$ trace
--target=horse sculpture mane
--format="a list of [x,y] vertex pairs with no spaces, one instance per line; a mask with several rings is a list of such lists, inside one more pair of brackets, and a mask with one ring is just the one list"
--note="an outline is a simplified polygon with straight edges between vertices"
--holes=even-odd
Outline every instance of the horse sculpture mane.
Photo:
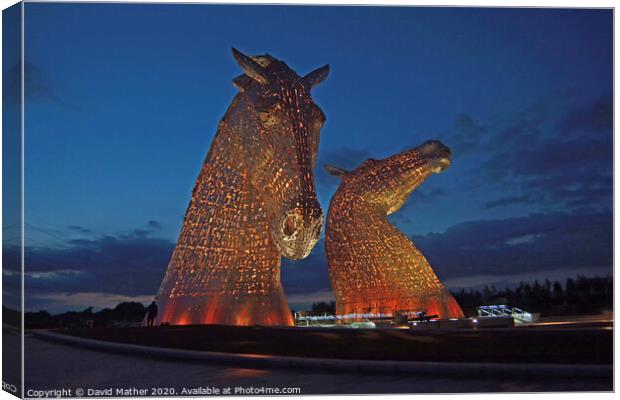
[[197,179],[178,241],[158,293],[159,316],[156,321],[173,324],[292,325],[293,321],[280,280],[281,255],[294,259],[305,258],[318,240],[322,223],[322,212],[316,197],[312,172],[321,128],[325,118],[310,97],[310,90],[327,77],[327,65],[301,78],[284,63],[268,55],[249,57],[233,49],[233,55],[245,73],[232,81],[240,91],[222,119]]
[[463,317],[462,310],[440,281],[423,255],[405,235],[388,222],[387,215],[397,211],[404,203],[410,193],[434,172],[442,172],[450,163],[450,150],[439,142],[427,142],[418,148],[400,153],[383,160],[368,160],[355,170],[350,172],[331,166],[327,167],[328,172],[341,178],[342,182],[330,203],[326,228],[326,248],[329,266],[329,274],[336,301],[336,313],[345,319],[356,320],[367,314],[392,315],[397,312],[425,311],[429,314],[436,314],[443,318]]

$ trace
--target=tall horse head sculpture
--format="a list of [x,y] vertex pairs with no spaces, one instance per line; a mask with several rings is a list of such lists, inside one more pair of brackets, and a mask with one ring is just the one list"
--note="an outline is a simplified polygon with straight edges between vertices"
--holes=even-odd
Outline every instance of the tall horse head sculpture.
[[327,77],[329,70],[327,65],[301,77],[283,62],[268,55],[249,57],[233,48],[233,55],[244,73],[232,81],[239,91],[219,124],[218,130],[196,182],[180,236],[158,294],[160,313],[157,321],[175,324],[198,324],[211,323],[241,325],[261,324],[272,325],[292,325],[293,321],[280,281],[281,256],[293,259],[306,258],[320,237],[323,216],[315,191],[313,172],[321,129],[326,117],[312,99],[310,91]]
[[408,238],[387,220],[387,216],[399,210],[413,190],[432,174],[444,171],[451,163],[451,150],[439,141],[429,141],[416,148],[402,152],[382,160],[368,160],[355,170],[350,172],[331,166],[326,167],[331,174],[341,177],[342,182],[330,203],[326,228],[326,249],[329,267],[329,273],[336,300],[337,314],[351,320],[360,319],[365,313],[391,315],[397,312],[408,312],[423,311],[443,317],[463,317],[462,310],[440,281],[423,255]]

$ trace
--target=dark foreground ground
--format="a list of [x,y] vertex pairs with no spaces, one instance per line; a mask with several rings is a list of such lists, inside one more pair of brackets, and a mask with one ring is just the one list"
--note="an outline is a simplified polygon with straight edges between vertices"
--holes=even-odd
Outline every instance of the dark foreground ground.
[[587,324],[567,327],[557,326],[484,330],[449,330],[417,331],[405,329],[368,329],[298,328],[210,326],[177,326],[142,328],[107,328],[62,330],[61,333],[100,340],[172,348],[225,352],[308,357],[375,360],[473,362],[612,364],[613,358],[613,331],[610,324]]
[[143,358],[135,356],[112,354],[52,343],[27,336],[25,340],[26,397],[34,397],[35,391],[69,389],[74,393],[78,388],[87,393],[89,389],[145,389],[148,395],[166,393],[178,396],[183,394],[183,389],[209,388],[223,390],[230,388],[231,394],[266,394],[260,390],[296,390],[294,394],[302,394],[425,393],[510,392],[612,391],[612,380],[591,378],[575,379],[544,377],[530,377],[526,379],[513,376],[477,377],[434,376],[403,373],[389,374],[355,373],[339,373],[332,370],[327,371],[295,369],[245,368],[200,363],[191,363]]

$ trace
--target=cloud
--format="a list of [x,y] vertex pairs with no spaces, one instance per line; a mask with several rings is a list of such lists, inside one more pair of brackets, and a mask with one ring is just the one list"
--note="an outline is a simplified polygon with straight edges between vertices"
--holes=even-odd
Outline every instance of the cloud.
[[533,197],[530,195],[521,195],[517,196],[508,196],[499,198],[489,202],[485,203],[485,208],[493,208],[513,204],[523,203],[531,201]]
[[575,134],[579,135],[585,133],[593,133],[609,131],[613,129],[613,100],[612,96],[604,96],[592,102],[581,106],[565,114],[558,123],[558,130],[564,134]]
[[[168,240],[145,237],[139,234],[135,235],[104,236],[94,239],[84,239],[68,240],[67,245],[61,248],[37,247],[26,247],[26,279],[25,284],[30,296],[36,294],[60,291],[67,292],[97,292],[124,295],[155,295],[174,249],[174,244]],[[12,251],[18,252],[19,248]]]
[[546,270],[523,273],[510,274],[506,275],[498,275],[484,274],[467,276],[448,279],[443,282],[448,289],[454,289],[467,288],[480,289],[486,286],[494,286],[498,288],[515,286],[522,282],[543,281],[547,279],[551,281],[564,281],[567,277],[586,276],[590,277],[597,276],[603,277],[611,275],[609,267],[589,267],[587,268],[576,268],[560,269],[548,271]]
[[[50,104],[75,109],[76,107],[65,102],[57,93],[47,72],[31,62],[25,61],[23,66],[25,95],[25,101],[41,104]],[[8,95],[8,101],[12,104],[21,104],[21,90],[22,68],[21,64],[16,64],[4,74],[4,81],[7,86],[6,92]]]
[[281,278],[286,295],[299,294],[304,294],[326,290],[330,290],[331,286],[328,273],[327,258],[325,252],[325,242],[322,238],[315,246],[309,256],[302,260],[290,260],[283,257],[282,262]]
[[450,202],[455,205],[453,218],[457,221],[460,204],[469,210],[492,211],[494,215],[530,212],[567,211],[603,211],[611,209],[613,193],[613,141],[612,122],[613,98],[608,96],[586,100],[577,96],[551,96],[546,99],[533,103],[523,110],[484,122],[478,121],[475,116],[465,113],[458,115],[445,131],[427,135],[441,140],[453,150],[453,166],[446,177],[441,180],[435,179],[425,182],[390,220],[406,231],[416,228],[414,217],[420,205],[428,206],[427,212],[442,212],[448,202],[440,197],[449,192]]
[[542,139],[527,146],[516,147],[508,152],[501,152],[484,164],[482,170],[491,172],[485,177],[494,182],[501,181],[501,187],[516,190],[521,193],[487,202],[487,207],[519,203],[531,203],[561,205],[571,207],[587,205],[611,206],[612,188],[613,183],[612,172],[613,158],[612,134],[605,137],[591,137],[583,136],[568,140],[558,137]]
[[413,220],[410,216],[410,212],[423,203],[429,203],[440,197],[445,196],[448,192],[447,188],[440,187],[432,188],[432,183],[427,183],[425,182],[423,186],[416,189],[398,211],[388,216],[388,220],[400,227],[400,224],[412,224]]
[[81,226],[75,225],[68,225],[67,227],[69,230],[80,234],[87,235],[91,234],[93,232],[89,229],[85,228]]
[[144,304],[150,303],[154,297],[153,295],[130,296],[113,294],[101,292],[79,292],[75,293],[65,292],[51,292],[53,293],[38,294],[27,297],[27,311],[36,311],[44,309],[53,314],[71,310],[80,311],[92,306],[95,311],[105,308],[112,308],[122,302],[138,302]]
[[574,210],[584,207],[596,209],[610,209],[612,196],[613,139],[612,128],[613,99],[610,95],[577,104],[566,104],[560,99],[551,99],[546,102],[535,103],[524,111],[492,123],[484,124],[477,123],[472,116],[465,114],[459,116],[448,131],[438,136],[451,147],[455,158],[460,159],[455,165],[455,173],[462,185],[453,189],[463,194],[484,193],[482,207],[488,209],[522,205],[560,210]]
[[73,278],[83,273],[83,271],[67,269],[63,270],[59,270],[42,272],[25,272],[24,276],[28,278],[41,279],[56,279],[69,278]]
[[120,236],[124,239],[129,239],[136,238],[143,239],[148,237],[152,232],[151,230],[147,229],[134,229],[128,234],[122,235]]
[[611,136],[598,138],[585,136],[568,140],[562,137],[542,138],[534,142],[519,146],[498,154],[487,163],[488,168],[502,170],[504,178],[550,176],[567,171],[576,173],[584,169],[594,167],[598,169],[606,169],[603,167],[611,167],[612,148],[610,148],[611,140]]
[[315,302],[328,302],[336,300],[330,288],[325,290],[303,294],[296,294],[288,295],[287,298],[290,307],[294,309],[296,308],[300,308],[304,309],[309,308],[310,305]]
[[157,221],[153,220],[149,220],[146,225],[147,225],[146,229],[140,228],[135,229],[120,236],[125,239],[138,238],[144,239],[148,237],[160,230],[161,230],[161,224]]
[[[568,276],[598,274],[603,275],[612,273],[613,252],[613,220],[611,212],[561,213],[533,214],[525,217],[501,219],[479,220],[455,224],[442,233],[432,233],[425,235],[413,235],[412,240],[428,259],[435,271],[450,288],[469,287],[487,284],[506,285],[548,277],[552,279],[563,279]],[[287,296],[302,304],[323,300],[318,294],[330,292],[331,288],[323,240],[321,240],[307,259],[298,261],[283,260],[282,279]]]
[[162,228],[161,224],[158,221],[154,220],[149,220],[147,224],[149,228],[156,230],[158,230]]
[[22,295],[21,286],[21,250],[20,246],[3,244],[2,249],[2,301],[4,306],[19,309],[21,302]]
[[506,276],[517,274],[549,274],[554,271],[567,270],[580,270],[587,272],[593,268],[606,269],[611,275],[613,262],[613,218],[611,212],[583,213],[557,213],[535,214],[525,217],[490,220],[480,220],[456,224],[442,233],[433,233],[426,235],[413,235],[412,240],[425,255],[440,277],[446,280],[483,275]]
[[472,116],[465,113],[457,115],[447,133],[439,134],[438,137],[442,137],[446,143],[452,150],[455,157],[461,157],[476,152],[490,137],[492,131],[490,126],[478,124]]

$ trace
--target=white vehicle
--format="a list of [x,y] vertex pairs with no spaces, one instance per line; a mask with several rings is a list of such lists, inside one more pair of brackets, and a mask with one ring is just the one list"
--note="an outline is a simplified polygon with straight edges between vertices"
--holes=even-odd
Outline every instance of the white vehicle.
[[351,323],[351,327],[354,328],[359,329],[357,328],[370,329],[374,329],[376,328],[376,324],[374,322],[370,321],[364,321],[362,322],[357,322]]

